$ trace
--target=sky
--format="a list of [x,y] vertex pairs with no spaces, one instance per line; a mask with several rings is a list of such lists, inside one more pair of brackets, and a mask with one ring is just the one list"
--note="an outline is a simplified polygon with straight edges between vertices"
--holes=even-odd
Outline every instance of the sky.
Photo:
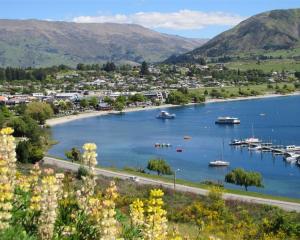
[[91,22],[108,22],[138,24],[143,26],[160,32],[194,38],[211,38],[225,30],[229,29],[248,17],[269,10],[277,9],[300,8],[300,0],[0,0],[0,19],[36,19],[54,21]]

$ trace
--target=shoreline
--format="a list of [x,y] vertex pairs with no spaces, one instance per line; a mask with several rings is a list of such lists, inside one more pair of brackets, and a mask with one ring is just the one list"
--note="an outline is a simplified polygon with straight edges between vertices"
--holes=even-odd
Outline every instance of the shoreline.
[[[282,97],[295,96],[300,95],[300,92],[293,92],[295,93],[288,94],[282,95],[284,94],[267,94],[255,96],[243,97],[232,98],[222,99],[209,99],[202,103],[191,103],[184,105],[179,105],[165,104],[158,106],[140,107],[132,108],[128,108],[122,111],[123,113],[134,112],[152,110],[166,108],[178,107],[183,106],[188,106],[202,104],[218,103],[225,102],[240,101],[249,100],[262,99],[278,97]],[[62,124],[73,121],[92,117],[103,116],[111,114],[115,114],[119,113],[119,111],[111,110],[109,111],[93,111],[80,113],[76,115],[72,115],[55,118],[49,119],[46,121],[46,125],[51,126]]]

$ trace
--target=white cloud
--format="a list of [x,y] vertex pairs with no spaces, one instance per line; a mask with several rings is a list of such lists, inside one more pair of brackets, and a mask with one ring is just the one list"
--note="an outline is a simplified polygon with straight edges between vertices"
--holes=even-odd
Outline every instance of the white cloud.
[[205,12],[189,10],[180,10],[176,12],[165,13],[157,12],[140,12],[132,14],[127,15],[123,14],[109,15],[89,16],[80,16],[73,18],[73,22],[88,23],[102,23],[106,22],[117,23],[123,23],[136,24],[141,25],[145,27],[157,29],[158,28],[164,29],[183,30],[193,30],[200,29],[205,27],[214,25],[227,26],[232,26],[237,24],[246,18],[240,17],[242,16],[221,12]]

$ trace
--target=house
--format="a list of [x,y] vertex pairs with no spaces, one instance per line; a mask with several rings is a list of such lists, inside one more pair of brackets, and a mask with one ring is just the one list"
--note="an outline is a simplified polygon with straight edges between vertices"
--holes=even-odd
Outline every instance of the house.
[[108,111],[113,109],[112,106],[107,103],[103,102],[99,104],[98,103],[97,110],[104,111]]

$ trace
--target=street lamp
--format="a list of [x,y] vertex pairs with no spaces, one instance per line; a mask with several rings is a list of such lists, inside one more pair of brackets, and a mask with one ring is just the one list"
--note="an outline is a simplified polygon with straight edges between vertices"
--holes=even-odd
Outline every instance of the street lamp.
[[174,190],[175,192],[176,184],[176,173],[182,170],[178,169],[174,171]]

